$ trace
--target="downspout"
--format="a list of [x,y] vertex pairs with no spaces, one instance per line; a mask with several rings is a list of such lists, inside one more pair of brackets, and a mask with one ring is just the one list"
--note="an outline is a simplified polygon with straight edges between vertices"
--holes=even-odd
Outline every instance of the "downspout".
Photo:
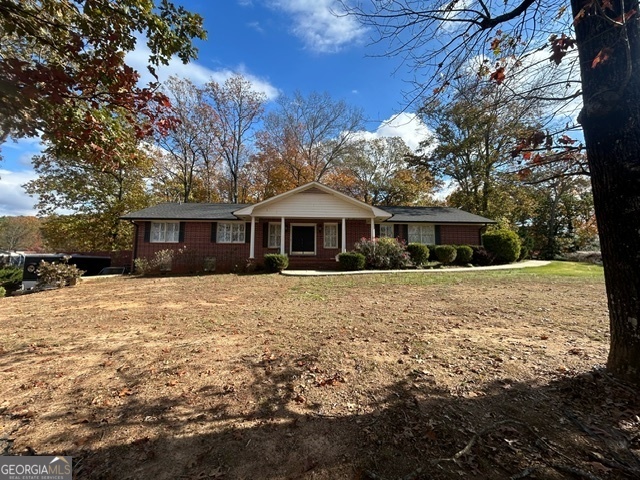
[[251,218],[251,222],[250,243],[250,259],[255,259],[255,238],[256,220],[252,213]]
[[132,220],[129,221],[134,225],[134,238],[130,268],[130,272],[134,274],[135,262],[135,258],[137,258],[138,244],[138,235],[139,225]]

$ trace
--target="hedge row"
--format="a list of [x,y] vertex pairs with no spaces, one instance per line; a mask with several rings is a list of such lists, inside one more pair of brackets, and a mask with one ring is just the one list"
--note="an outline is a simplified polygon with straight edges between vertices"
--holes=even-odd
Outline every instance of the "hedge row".
[[[461,245],[440,245],[428,246],[420,244],[407,244],[392,238],[362,239],[355,244],[354,251],[338,254],[338,261],[341,269],[349,271],[366,269],[399,269],[426,266],[431,262],[436,262],[443,265],[470,265],[486,266],[498,263],[511,263],[519,259],[521,251],[520,239],[516,233],[508,230],[497,230],[483,234],[484,247]],[[288,267],[288,256],[279,254],[267,254],[264,258],[265,270],[272,272],[280,272]]]

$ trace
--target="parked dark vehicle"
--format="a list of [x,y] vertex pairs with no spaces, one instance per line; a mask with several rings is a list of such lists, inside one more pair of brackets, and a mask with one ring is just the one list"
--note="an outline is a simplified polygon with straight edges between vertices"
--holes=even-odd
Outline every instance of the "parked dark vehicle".
[[129,268],[127,267],[106,267],[101,270],[98,274],[99,275],[124,275],[129,273]]
[[79,269],[85,271],[84,276],[90,276],[97,275],[105,268],[110,267],[111,261],[111,257],[83,255],[76,254],[72,255],[60,254],[25,254],[22,287],[24,289],[30,289],[36,286],[38,278],[37,271],[39,265],[42,260],[50,263],[55,262],[63,262],[65,257],[69,257],[68,265],[74,265]]

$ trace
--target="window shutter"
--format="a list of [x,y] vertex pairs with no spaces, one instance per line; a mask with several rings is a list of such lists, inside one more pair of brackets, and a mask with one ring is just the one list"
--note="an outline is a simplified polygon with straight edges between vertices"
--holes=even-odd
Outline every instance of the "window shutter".
[[151,228],[151,222],[144,222],[144,243],[148,243],[150,242]]
[[267,248],[268,247],[269,233],[269,223],[265,221],[263,224],[263,239],[262,244],[263,248]]
[[185,222],[180,222],[179,227],[179,240],[178,238],[179,243],[183,243],[184,242],[185,234]]
[[375,237],[378,238],[380,237],[380,224],[375,224],[374,227],[375,233]]
[[251,233],[251,223],[249,222],[247,222],[245,228],[245,243],[250,243]]
[[211,227],[211,239],[210,237],[211,243],[216,243],[217,239],[217,222],[212,222]]
[[440,225],[435,225],[435,229],[434,227],[435,233],[435,244],[437,245],[441,244],[441,236]]
[[401,225],[399,224],[394,224],[394,236],[395,238],[399,238],[400,236],[400,229]]

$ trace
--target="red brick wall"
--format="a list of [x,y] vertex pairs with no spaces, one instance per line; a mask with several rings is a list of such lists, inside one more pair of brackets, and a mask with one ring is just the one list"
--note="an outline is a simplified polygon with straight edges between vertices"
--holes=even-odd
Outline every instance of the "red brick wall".
[[[251,248],[248,242],[241,244],[223,244],[211,242],[211,222],[185,222],[184,243],[155,243],[145,242],[145,222],[137,222],[139,226],[137,230],[137,246],[136,257],[151,259],[158,250],[169,249],[176,251],[184,248],[184,252],[173,259],[172,271],[179,273],[193,273],[203,271],[205,258],[216,257],[216,272],[242,271],[247,265]],[[342,249],[324,249],[324,221],[309,219],[285,220],[285,252],[289,253],[291,224],[315,224],[317,229],[316,244],[316,255],[290,255],[290,268],[306,269],[325,268],[323,269],[337,268],[336,256]],[[440,230],[440,244],[456,244],[479,245],[481,226],[441,225]],[[353,249],[354,244],[362,238],[369,238],[371,234],[370,224],[363,220],[347,220],[346,225],[346,251]],[[265,253],[279,253],[279,248],[269,248],[263,247],[264,222],[269,223],[269,219],[256,221],[255,242],[255,264],[261,264]],[[327,221],[341,225],[341,221]]]
[[443,244],[466,245],[480,245],[481,241],[480,232],[483,226],[465,225],[440,225],[440,243]]
[[[145,242],[145,222],[135,222],[140,226],[137,230],[137,246],[136,257],[151,259],[157,251],[168,249],[176,250],[185,248],[184,253],[175,256],[172,266],[172,271],[178,273],[194,273],[203,270],[205,257],[216,257],[216,272],[241,271],[247,264],[250,252],[250,244],[220,244],[211,242],[211,222],[185,222],[184,243],[157,243]],[[285,252],[290,253],[290,224],[316,224],[316,256],[300,255],[302,256],[290,255],[290,268],[337,268],[335,257],[342,249],[324,249],[324,221],[309,219],[285,220]],[[370,225],[364,220],[346,220],[347,250],[351,250],[355,242],[370,235]],[[263,247],[264,222],[269,223],[269,219],[256,221],[255,242],[255,263],[260,264],[265,253],[279,253],[281,249]],[[341,221],[327,221],[341,225]]]
[[214,256],[216,260],[216,271],[231,271],[244,268],[249,255],[249,244],[220,244],[211,242],[211,222],[185,222],[184,242],[178,243],[153,243],[144,241],[145,235],[146,222],[136,222],[139,226],[137,230],[137,249],[135,253],[135,257],[151,259],[157,251],[168,249],[176,251],[184,248],[183,254],[176,254],[172,266],[172,271],[178,273],[192,273],[203,271],[205,258]]
[[[290,268],[306,269],[319,268],[337,268],[336,255],[341,252],[341,248],[329,249],[324,249],[324,223],[337,223],[341,230],[341,220],[330,220],[326,221],[314,219],[285,219],[285,252],[290,253],[291,224],[316,224],[316,255],[289,255]],[[370,225],[364,220],[346,220],[346,251],[352,250],[354,244],[363,237],[370,238]],[[255,245],[255,257],[258,264],[266,253],[279,253],[280,249],[263,247],[264,222],[268,223],[274,220],[265,219],[257,222]],[[341,245],[341,236],[337,242]]]

